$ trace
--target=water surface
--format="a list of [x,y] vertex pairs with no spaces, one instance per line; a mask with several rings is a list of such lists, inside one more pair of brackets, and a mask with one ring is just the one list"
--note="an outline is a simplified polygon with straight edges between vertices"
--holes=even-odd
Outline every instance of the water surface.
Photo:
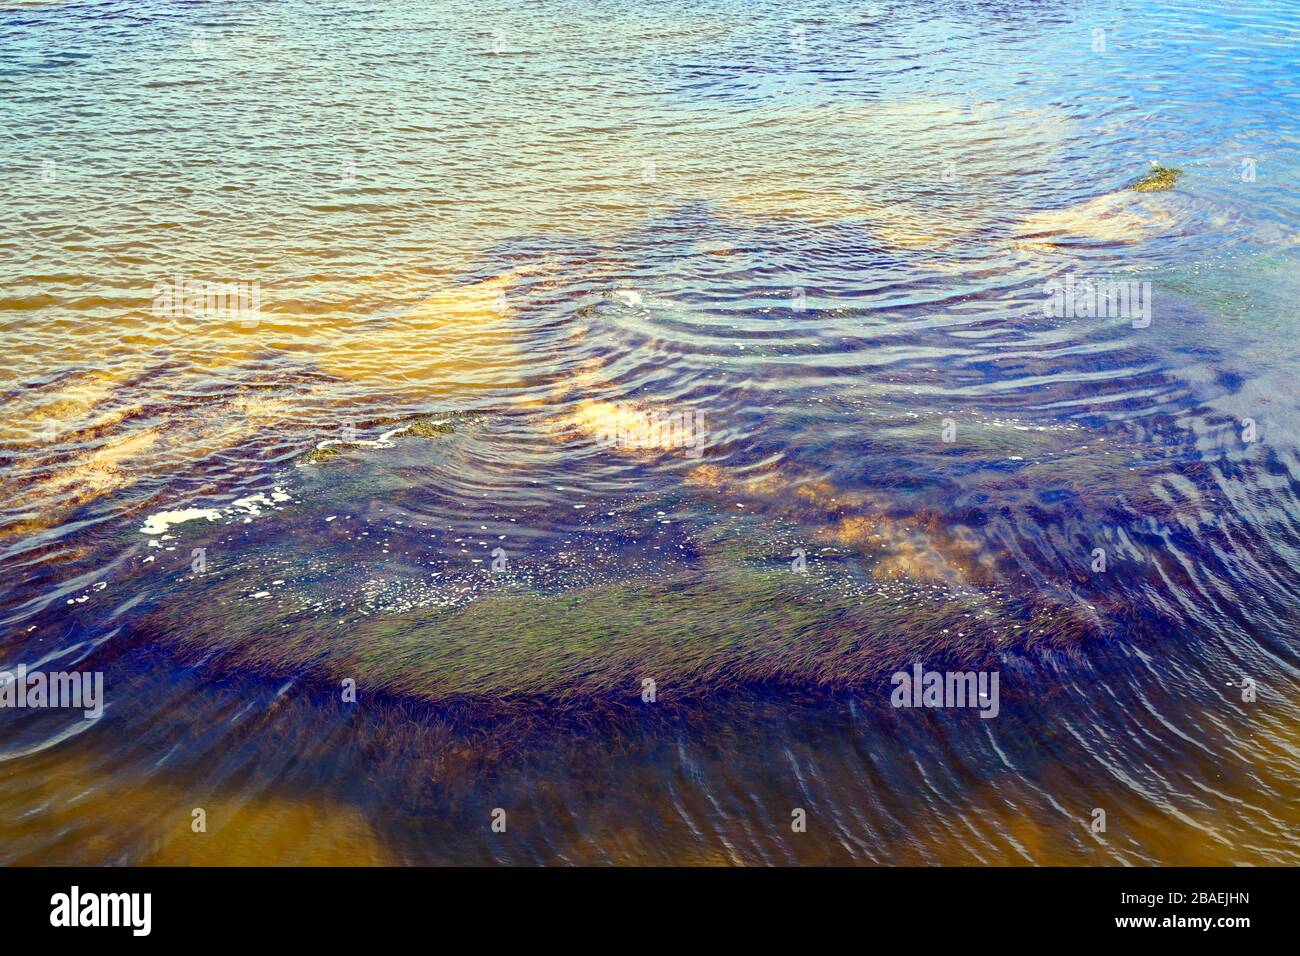
[[[1297,10],[1288,3],[568,3],[104,2],[10,4],[0,11],[2,420],[0,424],[0,657],[5,667],[103,670],[107,708],[97,722],[63,711],[0,711],[0,859],[12,863],[1296,863],[1298,765],[1296,336]],[[1001,712],[891,709],[889,674],[915,665],[999,671]],[[1073,274],[1151,283],[1151,321],[1045,316],[1045,284]],[[257,285],[255,317],[159,308],[176,280]],[[1127,191],[1154,162],[1184,171],[1170,192]],[[692,424],[691,441],[641,431],[644,421]]]

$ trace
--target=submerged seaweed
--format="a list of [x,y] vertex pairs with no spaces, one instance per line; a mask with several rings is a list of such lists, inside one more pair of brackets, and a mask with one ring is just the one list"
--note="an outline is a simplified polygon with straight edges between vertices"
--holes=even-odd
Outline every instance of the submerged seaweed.
[[[204,599],[159,608],[147,632],[169,637],[182,657],[197,656],[243,672],[310,675],[330,685],[351,678],[366,692],[445,705],[470,704],[491,711],[530,710],[538,706],[576,709],[635,703],[647,679],[655,681],[662,699],[680,702],[760,684],[808,690],[857,687],[918,660],[989,668],[1007,651],[1040,644],[1063,649],[1079,647],[1097,632],[1095,620],[1074,606],[1036,598],[1031,602],[993,592],[896,582],[862,584],[852,561],[835,557],[815,562],[807,573],[795,573],[750,526],[729,523],[710,534],[702,567],[550,592],[510,584],[489,590],[459,608],[432,608],[347,620],[275,610],[265,604],[243,600],[238,583],[196,582]],[[264,640],[270,630],[282,635],[277,641]]]

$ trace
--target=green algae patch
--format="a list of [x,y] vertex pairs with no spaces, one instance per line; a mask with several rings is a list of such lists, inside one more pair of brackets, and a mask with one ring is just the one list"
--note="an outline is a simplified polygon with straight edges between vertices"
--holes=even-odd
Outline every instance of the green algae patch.
[[1127,188],[1131,190],[1141,192],[1153,192],[1173,189],[1177,180],[1182,174],[1182,170],[1162,166],[1155,163],[1151,170],[1142,178]]
[[314,448],[302,456],[298,461],[303,464],[320,464],[336,459],[341,453],[339,445],[331,445],[323,448]]
[[452,423],[445,421],[418,421],[407,427],[402,434],[420,437],[435,437],[453,433],[457,430]]
[[[346,449],[390,447],[389,441],[338,441],[310,450],[298,459],[299,464],[321,464],[334,460]],[[456,429],[454,424],[445,420],[421,420],[386,434],[383,438],[412,435],[418,437],[437,437],[454,433]],[[386,425],[391,420],[380,420]]]

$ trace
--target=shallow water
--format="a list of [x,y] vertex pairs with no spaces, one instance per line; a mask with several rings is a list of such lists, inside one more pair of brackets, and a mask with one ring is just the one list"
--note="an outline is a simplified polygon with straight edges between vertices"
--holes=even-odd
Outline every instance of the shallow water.
[[[383,863],[387,862],[1295,864],[1300,760],[1296,394],[1296,7],[1183,3],[568,4],[233,3],[74,2],[0,9],[3,419],[0,423],[0,665],[105,673],[105,715],[9,709],[0,714],[0,858],[6,862]],[[999,672],[1000,711],[892,709],[889,674],[917,665]],[[1150,319],[1045,316],[1045,283],[1074,274],[1150,282]],[[175,279],[258,286],[256,314],[168,311],[158,300]],[[1184,170],[1173,191],[1126,191],[1154,162]]]

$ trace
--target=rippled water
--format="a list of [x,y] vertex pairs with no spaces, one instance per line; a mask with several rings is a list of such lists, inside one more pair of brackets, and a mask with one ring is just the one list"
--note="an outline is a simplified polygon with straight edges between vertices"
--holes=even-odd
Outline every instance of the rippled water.
[[[7,862],[1296,863],[1300,757],[1296,360],[1298,112],[1294,4],[972,2],[456,4],[108,2],[9,4],[0,11],[0,321],[5,351],[0,429],[0,665],[105,673],[105,715],[7,709],[0,718],[0,858]],[[1001,711],[892,709],[889,674],[916,665],[998,671]],[[1150,325],[1138,317],[1045,316],[1046,284],[1070,275],[1150,282]],[[256,313],[168,307],[178,283],[236,283],[258,294]],[[1183,170],[1172,191],[1129,191],[1154,163]]]

